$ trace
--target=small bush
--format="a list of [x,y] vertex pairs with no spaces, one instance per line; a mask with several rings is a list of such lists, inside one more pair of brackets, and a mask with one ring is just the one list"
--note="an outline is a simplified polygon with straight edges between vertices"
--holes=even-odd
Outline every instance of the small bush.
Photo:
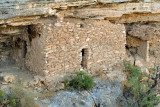
[[[156,93],[154,89],[151,89],[152,83],[150,80],[151,80],[148,74],[141,72],[141,69],[138,67],[136,67],[130,64],[131,63],[124,63],[125,67],[124,72],[127,72],[128,74],[127,79],[128,77],[128,80],[126,84],[124,92],[126,96],[127,94],[126,98],[128,99],[127,103],[128,101],[128,106],[137,107],[154,107],[154,105],[158,104],[160,102],[160,98],[156,96]],[[147,81],[143,81],[144,78],[148,78],[148,80]]]
[[70,81],[67,79],[66,80],[65,78],[64,83],[67,88],[70,84]]
[[0,102],[1,102],[5,99],[6,95],[4,92],[5,91],[0,90]]
[[0,107],[17,107],[17,103],[15,98],[11,98],[13,97],[7,95],[4,91],[0,90]]
[[8,104],[12,107],[16,107],[17,106],[17,102],[15,98],[10,98],[9,101],[11,102]]
[[92,89],[92,88],[94,84],[93,78],[85,73],[86,72],[81,71],[80,72],[76,72],[76,76],[74,77],[73,78],[71,81],[67,80],[64,81],[66,82],[64,82],[66,86],[74,87],[75,88],[81,90],[79,89],[84,90],[88,90]]

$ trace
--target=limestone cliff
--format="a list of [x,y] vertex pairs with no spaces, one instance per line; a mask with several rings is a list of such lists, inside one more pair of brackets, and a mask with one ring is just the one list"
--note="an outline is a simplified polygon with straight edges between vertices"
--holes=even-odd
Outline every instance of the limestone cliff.
[[1,26],[6,25],[16,26],[33,24],[42,22],[46,17],[52,16],[59,17],[69,17],[80,18],[99,19],[103,19],[107,20],[116,21],[120,23],[131,23],[135,22],[158,21],[160,20],[160,1],[156,0],[142,0],[144,1],[138,0],[1,0],[0,3],[0,24]]

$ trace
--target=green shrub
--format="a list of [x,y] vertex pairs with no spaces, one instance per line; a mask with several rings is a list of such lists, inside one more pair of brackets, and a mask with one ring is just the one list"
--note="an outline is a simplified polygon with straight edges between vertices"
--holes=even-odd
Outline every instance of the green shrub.
[[4,91],[0,90],[0,107],[16,107],[17,106],[16,99],[14,98],[12,98],[5,93]]
[[5,99],[6,95],[4,91],[0,90],[0,102],[1,102]]
[[[126,63],[124,63],[125,67],[124,72],[128,72],[128,77],[127,75],[128,81],[126,84],[124,92],[130,94],[130,100],[128,100],[128,106],[137,107],[154,107],[154,105],[158,104],[160,102],[160,98],[156,96],[155,90],[150,88],[152,85],[152,83],[150,78],[148,74],[144,73],[142,73],[140,68],[134,66],[129,63],[124,62]],[[148,79],[147,81],[142,81],[144,77],[145,78],[149,78]]]
[[93,87],[94,83],[93,78],[85,73],[86,72],[81,71],[80,72],[76,72],[76,76],[74,77],[73,78],[71,81],[67,80],[64,81],[66,82],[64,82],[66,86],[74,87],[75,88],[81,90],[79,89],[84,90],[89,90]]
[[64,83],[67,88],[70,84],[70,81],[67,79],[66,80],[65,78]]
[[17,106],[17,102],[15,98],[10,98],[9,101],[10,101],[9,104],[11,107],[16,107]]

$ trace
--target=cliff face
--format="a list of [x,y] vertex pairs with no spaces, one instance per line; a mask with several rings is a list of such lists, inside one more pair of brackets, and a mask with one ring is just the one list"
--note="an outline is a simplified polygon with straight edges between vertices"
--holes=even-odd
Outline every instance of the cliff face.
[[[130,62],[141,67],[147,72],[147,68],[156,66],[160,60],[159,51],[160,19],[160,0],[0,0],[0,65],[6,64],[12,62],[16,62],[19,66],[26,67],[30,70],[42,75],[50,75],[63,74],[68,71],[78,70],[82,67],[92,70],[98,67],[103,70],[112,71],[118,67],[119,70],[121,62],[126,59],[132,61]],[[87,53],[85,57],[83,57],[83,53]]]
[[160,2],[157,0],[142,0],[144,1],[138,0],[1,0],[0,3],[0,24],[3,25],[9,25],[14,26],[27,25],[35,23],[38,23],[46,17],[50,16],[63,17],[85,18],[94,19],[106,19],[119,22],[120,23],[129,23],[143,21],[159,21],[160,19]]

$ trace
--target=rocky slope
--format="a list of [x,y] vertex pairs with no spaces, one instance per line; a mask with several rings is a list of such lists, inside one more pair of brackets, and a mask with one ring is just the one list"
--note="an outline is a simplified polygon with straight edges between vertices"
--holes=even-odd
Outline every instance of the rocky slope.
[[[95,84],[92,90],[86,91],[87,90],[81,91],[74,89],[72,91],[67,89],[63,86],[60,86],[56,85],[56,88],[47,90],[47,87],[41,86],[45,84],[42,83],[42,81],[37,78],[33,80],[33,74],[31,74],[27,71],[26,70],[22,70],[14,65],[10,65],[12,66],[8,66],[1,68],[0,69],[0,90],[4,90],[8,95],[10,93],[11,89],[15,89],[16,92],[28,92],[29,97],[28,98],[26,102],[26,104],[31,103],[28,101],[32,100],[34,102],[38,102],[39,107],[116,107],[120,104],[121,98],[123,95],[123,89],[121,83],[116,80],[110,81],[112,80],[102,80],[99,78],[94,79]],[[28,107],[33,107],[30,105],[28,105]],[[51,84],[55,86],[55,83]]]
[[123,94],[123,90],[121,84],[119,82],[115,81],[108,81],[108,82],[95,79],[96,86],[90,91],[71,91],[73,92],[67,91],[60,91],[53,96],[53,97],[46,99],[44,99],[41,101],[43,106],[48,105],[48,107],[117,107],[121,98]]

